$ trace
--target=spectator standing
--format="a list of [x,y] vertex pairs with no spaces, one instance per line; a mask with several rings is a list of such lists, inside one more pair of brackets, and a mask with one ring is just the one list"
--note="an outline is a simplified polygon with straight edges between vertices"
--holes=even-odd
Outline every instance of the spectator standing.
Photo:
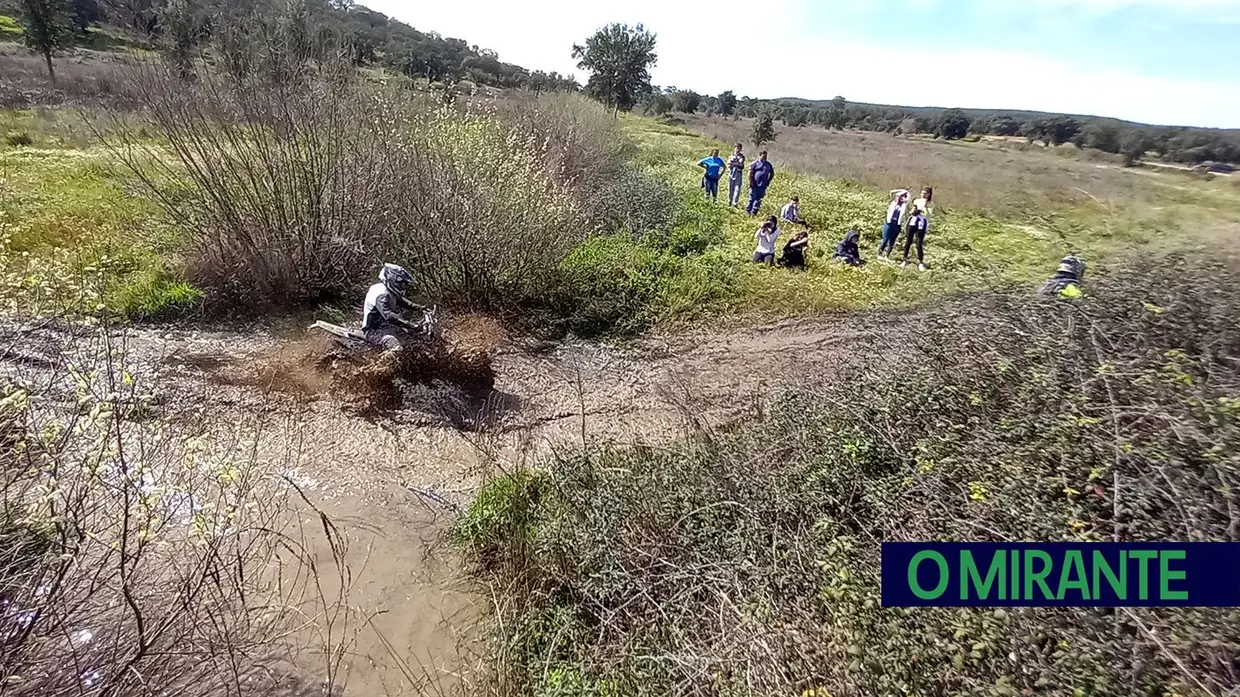
[[920,197],[912,202],[912,207],[922,211],[927,221],[927,229],[930,220],[933,216],[934,208],[932,200],[933,194],[932,187],[927,186],[923,188]]
[[707,197],[717,200],[719,179],[721,178],[725,164],[724,160],[720,157],[718,149],[712,150],[710,156],[699,161],[698,165],[704,169],[703,186]]
[[742,143],[737,143],[734,151],[727,161],[727,166],[729,178],[729,206],[736,207],[739,203],[744,178],[746,158],[742,151]]
[[770,216],[759,228],[754,235],[757,243],[753,258],[753,263],[764,263],[773,267],[775,262],[775,245],[779,232],[775,216]]
[[880,256],[888,257],[895,246],[899,235],[902,221],[908,204],[909,192],[903,188],[890,191],[893,201],[889,207],[882,233],[879,252]]
[[767,151],[763,150],[759,154],[757,159],[750,165],[749,174],[750,198],[747,208],[747,214],[756,216],[760,211],[761,203],[767,189],[774,177],[774,166],[769,162]]

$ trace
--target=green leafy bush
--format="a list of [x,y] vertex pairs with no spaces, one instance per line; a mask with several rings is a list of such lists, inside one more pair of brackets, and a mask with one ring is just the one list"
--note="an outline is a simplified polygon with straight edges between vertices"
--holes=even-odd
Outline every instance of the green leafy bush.
[[583,220],[600,233],[629,235],[636,242],[650,237],[666,237],[675,225],[682,205],[676,190],[665,182],[637,168],[626,165],[615,175],[582,192]]
[[823,694],[1056,695],[1219,695],[1238,686],[1232,663],[1240,648],[1240,614],[1235,610],[892,609],[879,607],[879,542],[894,540],[1238,540],[1234,493],[1240,485],[1240,327],[1240,273],[1198,260],[1158,259],[1088,282],[1085,299],[1072,303],[1019,294],[976,298],[913,318],[913,332],[874,339],[839,355],[829,386],[812,383],[772,397],[757,416],[727,432],[705,432],[669,448],[606,449],[550,461],[540,499],[526,502],[520,554],[483,571],[485,577],[515,591],[495,628],[495,658],[511,692],[550,689],[549,664],[624,694],[672,694],[685,684],[715,695]]
[[0,39],[15,40],[19,39],[24,34],[24,30],[14,17],[6,15],[0,15]]
[[586,336],[611,333],[620,335],[636,333],[660,321],[706,314],[736,292],[734,266],[719,253],[691,258],[680,257],[670,249],[653,243],[636,243],[624,237],[606,236],[592,238],[575,248],[560,266],[561,280],[554,297],[554,316],[560,330]]

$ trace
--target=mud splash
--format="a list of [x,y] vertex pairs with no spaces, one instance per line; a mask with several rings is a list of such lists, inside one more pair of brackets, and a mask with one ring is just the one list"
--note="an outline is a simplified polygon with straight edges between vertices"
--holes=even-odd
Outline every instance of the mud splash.
[[[217,383],[281,393],[305,400],[330,399],[363,415],[409,409],[436,415],[461,428],[469,428],[494,400],[495,375],[490,351],[460,345],[432,344],[415,344],[399,352],[347,351],[327,337],[312,335],[240,357],[215,361],[200,367]],[[193,362],[193,356],[181,360]]]

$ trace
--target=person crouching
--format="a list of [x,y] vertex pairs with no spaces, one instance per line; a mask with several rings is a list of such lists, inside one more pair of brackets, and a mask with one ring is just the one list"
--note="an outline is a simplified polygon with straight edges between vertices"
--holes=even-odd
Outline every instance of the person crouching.
[[860,257],[859,238],[859,233],[855,230],[849,230],[843,240],[837,244],[833,258],[839,259],[852,266],[862,266],[866,262]]
[[809,232],[802,230],[794,238],[785,244],[778,264],[783,267],[791,269],[799,269],[803,271],[807,269],[806,255],[809,242]]
[[775,243],[779,233],[776,216],[770,216],[755,233],[756,247],[753,257],[753,263],[763,263],[773,267],[775,262]]

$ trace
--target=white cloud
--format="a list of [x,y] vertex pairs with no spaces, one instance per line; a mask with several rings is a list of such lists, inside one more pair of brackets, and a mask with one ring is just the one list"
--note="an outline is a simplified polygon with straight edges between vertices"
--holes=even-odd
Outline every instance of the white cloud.
[[[414,3],[399,0],[374,0],[372,7],[427,31],[432,30],[498,51],[501,59],[534,69],[576,72],[570,48],[607,22],[643,23],[658,34],[659,61],[654,71],[655,83],[689,88],[713,94],[730,88],[740,95],[768,98],[794,96],[825,99],[840,93],[851,100],[891,104],[1023,109],[1104,115],[1155,123],[1240,127],[1240,83],[1193,82],[1078,66],[1046,55],[1019,52],[970,50],[936,45],[931,35],[923,47],[862,42],[813,34],[805,25],[810,0],[763,0],[760,23],[753,22],[753,0],[719,0],[708,5],[662,0],[630,0],[616,4],[549,0],[518,3],[495,0],[460,0],[450,3]],[[1030,4],[1103,7],[1135,4],[1240,8],[1240,0],[1024,0]]]

